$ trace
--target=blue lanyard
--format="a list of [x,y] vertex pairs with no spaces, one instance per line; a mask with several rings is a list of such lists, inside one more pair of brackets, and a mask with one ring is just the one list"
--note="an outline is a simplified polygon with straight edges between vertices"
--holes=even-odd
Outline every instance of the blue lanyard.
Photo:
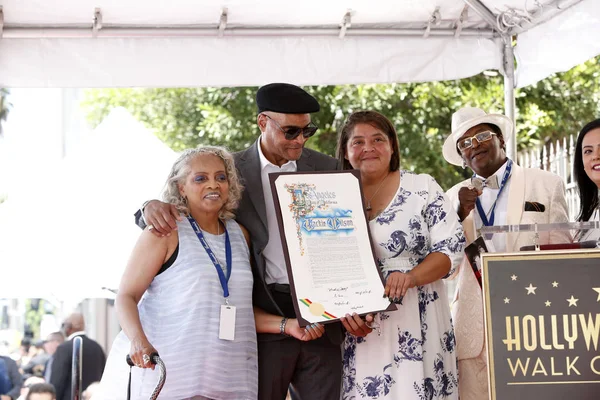
[[226,263],[227,276],[225,277],[221,264],[213,252],[206,240],[200,228],[195,220],[190,216],[187,217],[200,242],[203,246],[209,257],[213,263],[217,271],[221,285],[223,289],[225,299],[229,298],[228,282],[231,275],[232,267],[232,256],[230,240],[227,229],[225,228]]
[[500,185],[498,194],[492,206],[491,212],[490,216],[489,221],[484,211],[479,198],[477,198],[476,203],[477,210],[482,221],[484,226],[491,226],[494,224],[495,214],[495,209],[497,202],[505,187],[507,181],[510,175],[513,161],[509,159]]

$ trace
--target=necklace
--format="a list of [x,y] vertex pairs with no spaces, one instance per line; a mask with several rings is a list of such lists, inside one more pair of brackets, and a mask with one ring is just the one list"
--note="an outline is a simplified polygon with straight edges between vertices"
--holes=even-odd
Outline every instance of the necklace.
[[[221,223],[219,219],[218,221],[217,228],[217,234],[215,235],[219,236],[220,234],[220,227]],[[212,235],[212,233],[207,230],[200,227],[200,229],[204,232],[208,233]]]
[[371,205],[371,201],[379,191],[381,188],[383,184],[389,175],[390,173],[390,171],[388,171],[388,172],[381,182],[372,196],[368,199],[365,198],[366,202],[366,210],[369,211],[372,209]]

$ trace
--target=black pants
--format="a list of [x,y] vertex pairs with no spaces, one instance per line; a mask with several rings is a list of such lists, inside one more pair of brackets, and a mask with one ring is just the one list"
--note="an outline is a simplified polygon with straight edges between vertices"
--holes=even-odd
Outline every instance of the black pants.
[[[291,337],[283,337],[279,335],[267,335],[261,334],[258,343],[259,385],[259,400],[285,400],[289,388],[293,393],[293,400],[336,400],[340,399],[342,368],[341,344],[333,344],[327,334],[313,341],[303,342]],[[276,302],[287,318],[295,318],[296,314],[293,305],[293,301],[289,291],[289,285],[268,285],[271,292]]]
[[259,400],[284,400],[290,384],[295,394],[295,400],[336,400],[340,398],[342,368],[341,346],[331,343],[327,337],[322,337],[313,341],[303,342],[293,338],[285,338],[280,340],[264,341],[258,341],[259,387]]

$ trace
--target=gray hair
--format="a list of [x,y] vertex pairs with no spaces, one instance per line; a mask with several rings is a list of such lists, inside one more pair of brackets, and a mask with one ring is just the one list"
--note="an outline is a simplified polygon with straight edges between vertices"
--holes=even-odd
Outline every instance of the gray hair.
[[170,172],[162,195],[163,201],[175,205],[182,213],[189,214],[189,211],[186,200],[181,196],[179,189],[179,185],[184,183],[185,179],[191,171],[190,168],[191,161],[198,156],[207,154],[216,156],[222,160],[224,164],[229,185],[228,199],[220,211],[219,218],[225,220],[234,218],[234,211],[237,207],[239,203],[243,189],[239,179],[232,155],[223,147],[215,146],[199,146],[199,147],[185,150],[173,165]]

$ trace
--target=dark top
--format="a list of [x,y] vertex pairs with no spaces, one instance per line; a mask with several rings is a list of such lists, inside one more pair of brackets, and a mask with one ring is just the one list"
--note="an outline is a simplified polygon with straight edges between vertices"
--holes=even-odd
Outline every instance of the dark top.
[[9,357],[5,356],[0,356],[0,358],[4,361],[9,378],[12,384],[12,388],[6,395],[10,396],[13,400],[17,399],[20,395],[20,391],[23,379],[18,369],[16,362]]
[[[74,338],[65,342],[58,347],[53,357],[51,377],[51,382],[54,386],[56,390],[56,400],[71,400],[72,357],[73,355],[73,344]],[[82,341],[82,391],[86,389],[91,383],[100,381],[104,368],[106,360],[104,352],[99,344],[85,335],[81,335]]]

